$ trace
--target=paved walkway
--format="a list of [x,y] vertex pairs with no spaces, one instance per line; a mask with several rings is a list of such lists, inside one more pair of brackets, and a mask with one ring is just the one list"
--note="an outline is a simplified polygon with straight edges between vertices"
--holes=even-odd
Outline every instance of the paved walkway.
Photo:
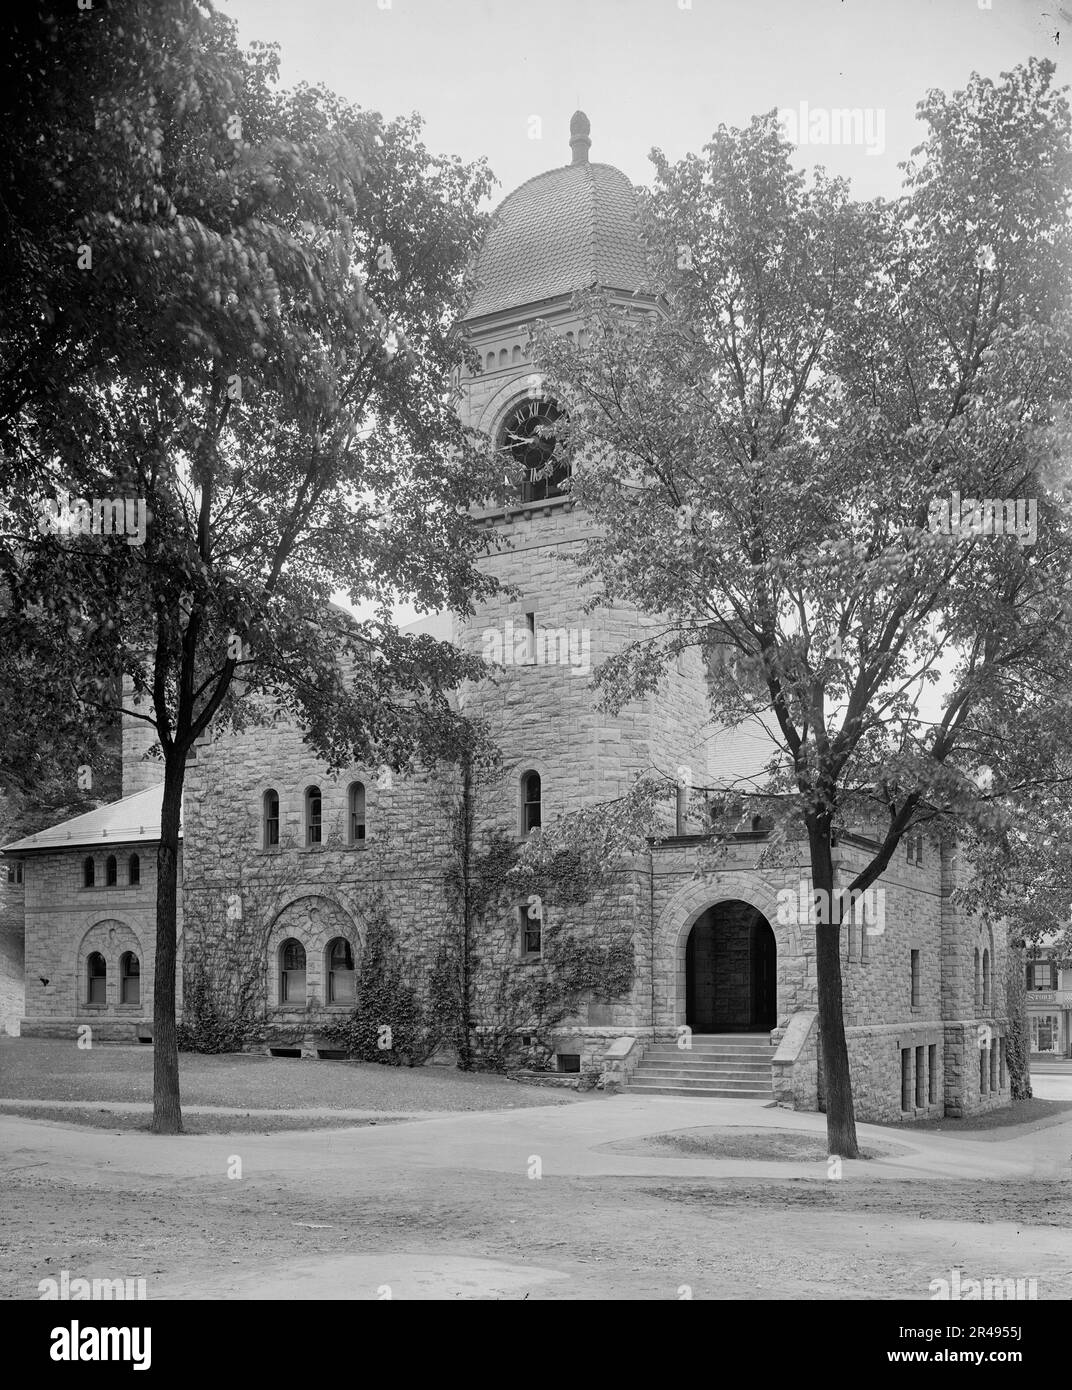
[[[463,1113],[421,1112],[396,1115],[364,1111],[257,1112],[189,1106],[189,1114],[280,1114],[413,1121],[405,1124],[240,1135],[246,1168],[283,1174],[316,1168],[355,1176],[379,1169],[459,1168],[500,1173],[522,1172],[533,1154],[539,1155],[544,1174],[748,1178],[826,1178],[827,1160],[781,1161],[621,1153],[620,1146],[656,1134],[698,1127],[769,1128],[824,1137],[824,1115],[776,1109],[756,1100],[681,1099],[627,1094],[574,1105]],[[1058,1179],[1071,1177],[1072,1114],[1029,1132],[1012,1129],[1008,1136],[898,1130],[864,1124],[857,1126],[861,1148],[893,1151],[872,1160],[844,1160],[845,1177],[857,1173],[870,1179]],[[149,1175],[214,1176],[238,1139],[235,1135],[186,1135],[175,1138],[47,1124],[0,1113],[0,1131],[6,1136],[0,1172],[19,1150],[42,1156],[49,1166],[72,1178],[98,1167],[116,1167]],[[40,1107],[149,1112],[147,1104],[112,1102],[48,1103]]]

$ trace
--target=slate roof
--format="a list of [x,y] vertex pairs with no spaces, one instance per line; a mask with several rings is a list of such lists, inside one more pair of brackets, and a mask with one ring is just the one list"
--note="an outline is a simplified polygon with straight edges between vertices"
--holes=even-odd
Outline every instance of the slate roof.
[[634,293],[645,281],[645,257],[638,237],[636,192],[626,176],[611,165],[584,162],[567,165],[535,176],[510,194],[499,206],[476,265],[478,288],[466,316],[466,320],[569,293],[593,285]]
[[152,842],[159,841],[163,783],[65,821],[5,846],[0,852],[10,853],[89,846]]

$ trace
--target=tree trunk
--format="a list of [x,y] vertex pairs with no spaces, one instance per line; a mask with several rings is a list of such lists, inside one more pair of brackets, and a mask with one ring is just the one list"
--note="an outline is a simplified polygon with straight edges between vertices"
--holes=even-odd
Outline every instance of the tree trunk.
[[472,939],[472,905],[471,872],[473,820],[473,782],[471,761],[467,756],[462,762],[462,789],[459,817],[458,849],[460,862],[459,866],[462,891],[458,997],[459,1015],[458,1020],[459,1068],[465,1071],[473,1070],[472,1023],[472,963],[471,959]]
[[1025,954],[1022,942],[1010,939],[1008,944],[1006,977],[1007,1029],[1007,1056],[1009,1071],[1011,1100],[1016,1101],[1030,1099],[1033,1095],[1029,1070],[1030,1048],[1030,1037],[1028,1021],[1025,972]]
[[156,954],[154,980],[154,1083],[152,1132],[158,1134],[182,1133],[176,1020],[177,876],[182,790],[185,772],[185,758],[173,756],[166,761],[161,814],[161,833],[157,859]]
[[813,890],[824,890],[827,922],[819,921],[815,927],[819,1020],[829,1154],[848,1158],[859,1158],[844,1019],[840,951],[840,907],[834,900],[829,817],[808,817],[808,829]]

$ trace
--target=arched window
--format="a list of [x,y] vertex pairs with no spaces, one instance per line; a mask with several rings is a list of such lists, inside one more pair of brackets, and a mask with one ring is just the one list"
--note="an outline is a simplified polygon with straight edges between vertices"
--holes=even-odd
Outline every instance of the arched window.
[[282,946],[280,956],[280,1003],[299,1004],[304,1005],[306,998],[306,955],[304,947],[296,939],[288,939]]
[[974,954],[974,999],[976,1010],[981,1006],[981,969],[980,950],[976,948]]
[[490,372],[495,369],[496,360],[494,352],[488,352],[486,360],[486,370]]
[[532,830],[542,825],[542,796],[541,779],[537,772],[531,771],[524,774],[521,781],[522,793],[522,801],[521,830],[523,835],[529,834]]
[[326,952],[328,988],[326,1001],[330,1004],[352,1004],[356,998],[356,978],[352,948],[346,939],[339,937],[329,943]]
[[322,841],[322,802],[320,788],[314,786],[308,788],[305,795],[306,819],[306,842],[308,846],[320,845]]
[[116,886],[118,881],[118,876],[117,861],[115,855],[109,855],[106,860],[106,886]]
[[990,956],[989,950],[984,949],[982,955],[982,1003],[984,1008],[989,1008],[991,1001],[991,979]]
[[508,365],[509,357],[508,349],[504,348],[499,352],[499,367],[503,368]]
[[522,350],[519,344],[514,344],[512,351],[512,360],[513,364],[519,364],[522,360]]
[[279,798],[277,793],[274,789],[270,789],[264,793],[263,802],[263,845],[265,849],[277,848],[279,844]]
[[365,787],[362,782],[355,782],[350,785],[348,796],[349,816],[349,843],[356,844],[363,842],[366,837],[366,796]]
[[140,964],[138,956],[132,952],[125,952],[120,959],[120,981],[121,985],[120,998],[121,1003],[136,1005],[140,1004]]
[[83,863],[83,881],[84,887],[93,887],[95,883],[95,866],[93,856],[87,856]]
[[138,855],[135,853],[130,856],[128,867],[128,882],[130,886],[136,886],[140,884],[140,860]]
[[93,952],[88,956],[87,965],[87,1002],[91,1004],[105,1004],[107,1000],[106,988],[107,982],[107,968],[105,960],[102,954],[98,952]]

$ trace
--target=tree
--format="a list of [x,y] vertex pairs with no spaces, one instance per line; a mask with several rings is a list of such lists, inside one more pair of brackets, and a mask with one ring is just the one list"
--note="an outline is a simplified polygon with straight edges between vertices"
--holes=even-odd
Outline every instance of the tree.
[[[581,562],[606,601],[629,600],[651,619],[644,636],[602,665],[597,678],[609,708],[654,689],[680,651],[698,647],[708,660],[710,712],[725,727],[756,719],[772,736],[771,781],[745,802],[806,832],[811,881],[833,911],[816,925],[818,1000],[830,1152],[858,1155],[844,1022],[831,845],[841,830],[868,824],[881,845],[848,888],[863,891],[883,873],[903,836],[922,828],[946,840],[969,827],[992,838],[1011,826],[1031,787],[1059,789],[1071,731],[1064,683],[1071,651],[1068,613],[1072,557],[1068,485],[1060,466],[1068,419],[1070,115],[1049,63],[1032,61],[994,83],[977,76],[951,98],[933,90],[918,109],[929,133],[906,166],[904,194],[892,202],[853,203],[843,181],[796,172],[772,112],[739,131],[721,127],[702,153],[672,164],[654,150],[655,184],[642,209],[656,312],[624,316],[598,293],[581,298],[591,342],[583,349],[541,330],[538,362],[569,417],[559,425],[559,450],[574,458],[573,493],[600,522]],[[961,497],[1037,502],[1037,532],[1016,535],[987,533],[980,501],[958,534]],[[943,535],[942,501],[956,509]]]
[[[485,545],[466,509],[490,484],[486,454],[453,413],[450,387],[465,350],[451,328],[466,298],[465,270],[483,232],[476,206],[489,189],[487,168],[429,154],[416,118],[387,123],[317,87],[278,91],[272,50],[237,51],[232,24],[191,0],[162,11],[134,2],[110,8],[64,47],[48,14],[34,40],[64,95],[38,187],[69,177],[66,233],[40,204],[5,200],[11,222],[46,231],[34,256],[24,236],[15,272],[24,306],[0,338],[0,420],[13,461],[6,488],[16,533],[7,550],[22,605],[79,614],[73,638],[94,678],[122,672],[143,702],[126,711],[154,727],[163,759],[154,1021],[154,1132],[181,1129],[175,1020],[176,903],[179,818],[186,758],[214,724],[270,720],[273,706],[299,721],[313,749],[334,769],[348,762],[431,763],[459,725],[447,691],[481,664],[429,639],[400,637],[388,617],[396,596],[464,613],[494,586],[475,566]],[[86,534],[77,500],[116,497],[146,503],[139,535]],[[339,590],[377,615],[360,623],[329,603]],[[59,507],[51,522],[40,514],[42,496],[72,495],[73,519]],[[82,273],[70,268],[79,247],[92,251]]]

